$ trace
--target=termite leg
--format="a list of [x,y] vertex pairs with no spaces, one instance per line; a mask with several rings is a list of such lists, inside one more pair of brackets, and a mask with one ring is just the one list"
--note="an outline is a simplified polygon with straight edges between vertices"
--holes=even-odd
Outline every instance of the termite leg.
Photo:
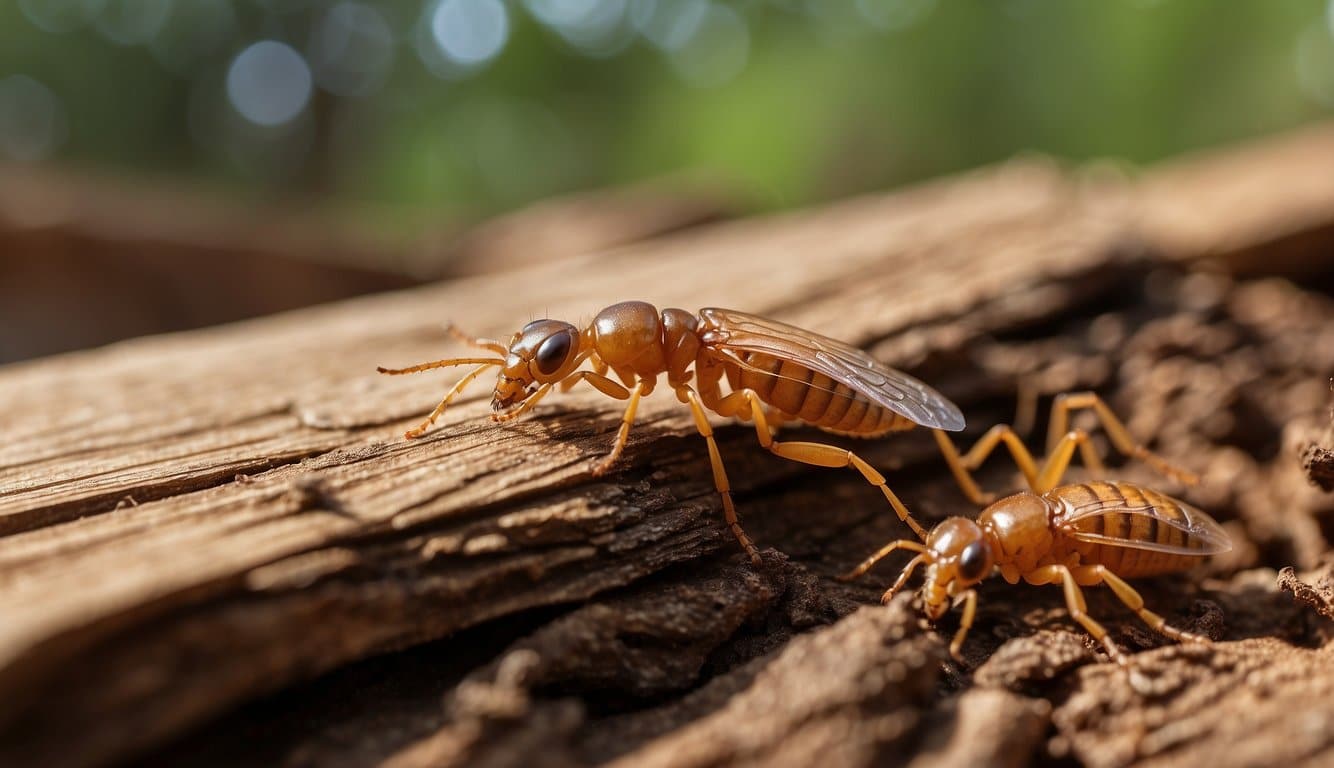
[[1115,447],[1125,455],[1142,460],[1160,474],[1191,486],[1199,482],[1198,476],[1187,470],[1178,467],[1150,451],[1132,437],[1126,427],[1099,396],[1093,392],[1080,392],[1058,395],[1052,407],[1048,437],[1049,451],[1067,430],[1069,412],[1073,410],[1092,409]]
[[448,323],[445,330],[449,335],[467,345],[475,348],[487,350],[504,356],[508,354],[508,348],[496,340],[471,336],[452,323]]
[[964,641],[974,621],[976,611],[977,595],[976,590],[970,589],[963,593],[964,605],[959,628],[951,642],[949,648],[950,655],[957,661],[962,661],[961,649]]
[[852,468],[861,473],[868,483],[878,488],[889,502],[900,519],[908,525],[920,539],[925,540],[927,532],[911,515],[903,504],[887,485],[882,474],[852,451],[826,444],[810,442],[781,442],[773,439],[764,414],[764,406],[757,393],[748,389],[742,389],[721,399],[715,409],[723,416],[733,416],[741,413],[748,403],[758,439],[762,446],[779,456],[792,460],[817,466],[836,468]]
[[788,420],[786,416],[780,410],[765,408],[765,415],[771,436],[776,436],[782,427]]
[[622,453],[628,441],[628,437],[634,421],[643,388],[643,381],[637,382],[632,390],[627,391],[624,387],[607,378],[591,372],[579,372],[565,381],[576,378],[586,381],[603,393],[621,400],[629,399],[628,404],[623,414],[621,424],[611,451],[592,468],[591,472],[594,477],[599,477],[609,470]]
[[1159,633],[1180,642],[1209,642],[1209,639],[1203,636],[1177,629],[1167,624],[1163,617],[1147,609],[1141,596],[1136,590],[1105,566],[1100,565],[1076,567],[1075,577],[1081,583],[1090,584],[1105,583],[1125,605],[1137,614],[1142,621]]
[[[625,399],[628,395],[628,390],[605,378],[606,366],[602,365],[599,369],[600,359],[592,352],[586,352],[581,354],[573,367],[578,368],[585,360],[589,360],[595,371],[589,373],[590,384],[593,375],[618,387],[621,391],[620,395],[609,392],[600,385],[594,383],[595,387],[607,394],[618,399]],[[586,377],[580,376],[580,372],[576,372],[568,376],[557,384],[558,391],[564,393],[569,391],[580,382],[584,381]]]
[[1104,468],[1101,460],[1091,448],[1088,435],[1083,429],[1076,429],[1065,434],[1050,453],[1036,479],[1029,481],[1030,489],[1037,494],[1046,493],[1058,484],[1067,470],[1073,458],[1074,452],[1078,448],[1082,458],[1091,471],[1100,476]]
[[976,504],[985,505],[994,500],[994,494],[982,493],[969,472],[978,468],[1001,443],[1005,445],[1032,491],[1043,494],[1059,483],[1070,463],[1076,447],[1087,468],[1095,475],[1101,476],[1106,469],[1083,430],[1074,430],[1066,434],[1045,460],[1041,468],[1013,429],[1002,423],[992,428],[964,455],[960,456],[948,436],[940,430],[933,430],[933,434],[944,458],[961,489]]
[[895,581],[881,596],[881,605],[888,605],[893,598],[904,585],[910,577],[918,565],[926,561],[930,557],[928,553],[923,553],[909,561],[904,567]]
[[1089,615],[1084,597],[1071,570],[1063,564],[1053,564],[1039,567],[1022,575],[1025,581],[1035,585],[1062,583],[1068,611],[1073,619],[1106,648],[1109,656],[1119,664],[1126,664],[1127,658],[1111,639],[1106,629]]
[[602,375],[589,371],[579,371],[568,376],[559,383],[562,391],[566,391],[581,382],[586,382],[602,393],[617,400],[628,400],[631,396],[631,391],[620,384]]
[[491,418],[493,422],[501,423],[511,421],[518,418],[536,405],[552,388],[554,384],[545,384],[540,387],[520,405],[512,410],[500,413],[492,413]]
[[995,494],[981,492],[969,470],[976,470],[1000,443],[1005,444],[1028,483],[1032,485],[1037,475],[1036,464],[1033,458],[1018,436],[1008,425],[1001,424],[993,427],[961,457],[951,439],[942,430],[933,430],[933,436],[957,484],[970,501],[982,507],[995,500]]
[[1023,436],[1028,436],[1032,432],[1036,419],[1040,390],[1033,377],[1025,376],[1018,379],[1016,386],[1016,403],[1013,427],[1016,432]]
[[452,400],[456,397],[474,380],[483,372],[492,366],[499,365],[499,362],[489,362],[478,367],[458,381],[426,419],[421,424],[405,433],[406,439],[414,439],[419,437],[427,431],[445,411]]
[[758,551],[753,542],[741,527],[730,492],[730,484],[707,415],[697,393],[688,386],[683,385],[676,388],[678,398],[690,406],[698,431],[706,440],[716,488],[722,499],[725,521],[755,566],[763,564]]
[[[906,549],[924,555],[929,551],[923,544],[909,540],[897,540],[887,544],[875,553],[864,560],[852,570],[837,577],[841,581],[851,581],[863,575],[879,561],[898,549]],[[911,567],[915,567],[921,558],[917,557],[905,567],[905,572],[910,572]]]

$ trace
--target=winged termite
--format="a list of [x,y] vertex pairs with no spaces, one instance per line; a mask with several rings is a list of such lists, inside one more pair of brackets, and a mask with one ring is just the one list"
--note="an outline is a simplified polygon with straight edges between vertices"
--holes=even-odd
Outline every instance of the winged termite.
[[[774,440],[771,427],[784,420],[800,421],[837,434],[871,438],[917,426],[953,431],[964,428],[963,415],[951,401],[917,379],[887,366],[850,345],[796,327],[743,312],[707,307],[696,315],[681,309],[658,310],[650,304],[631,300],[605,308],[584,330],[557,320],[534,320],[512,336],[508,344],[453,334],[496,357],[447,359],[400,369],[379,368],[380,373],[401,374],[459,365],[477,366],[454,386],[424,422],[406,434],[411,439],[423,434],[467,384],[491,367],[499,367],[492,403],[494,421],[508,421],[528,411],[555,386],[564,391],[583,381],[612,398],[628,401],[617,437],[609,454],[592,469],[599,476],[611,466],[625,447],[640,397],[651,392],[662,374],[679,400],[691,408],[698,431],[707,441],[714,478],[729,527],[755,563],[759,552],[740,526],[730,494],[730,485],[705,411],[754,422],[760,444],[779,456],[813,465],[854,468],[882,492],[896,511],[920,537],[926,533],[910,516],[878,471],[852,451],[821,443]],[[725,395],[721,384],[725,377],[730,389]],[[593,370],[579,370],[586,361]]]

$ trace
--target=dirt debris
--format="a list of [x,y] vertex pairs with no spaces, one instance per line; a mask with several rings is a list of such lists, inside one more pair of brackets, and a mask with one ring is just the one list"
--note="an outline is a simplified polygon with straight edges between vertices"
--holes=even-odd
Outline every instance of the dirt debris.
[[1061,742],[1080,763],[1097,768],[1119,768],[1123,766],[1196,766],[1329,765],[1334,757],[1334,654],[1329,647],[1314,651],[1265,638],[1201,646],[1171,646],[1134,656],[1128,668],[1098,664],[1080,669],[1074,693],[1051,714]]

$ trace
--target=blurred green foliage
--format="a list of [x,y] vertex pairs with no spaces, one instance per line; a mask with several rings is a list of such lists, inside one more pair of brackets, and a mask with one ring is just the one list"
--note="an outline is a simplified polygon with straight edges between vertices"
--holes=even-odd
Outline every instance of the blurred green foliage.
[[[235,0],[222,10],[204,0],[5,0],[0,3],[0,81],[21,74],[51,93],[61,130],[37,161],[182,175],[226,186],[244,197],[331,199],[472,218],[558,193],[699,168],[736,182],[762,207],[784,207],[904,183],[1034,150],[1074,160],[1111,156],[1140,164],[1197,147],[1278,130],[1334,112],[1334,3],[1321,0],[762,0],[719,4],[741,23],[673,53],[654,46],[633,28],[646,9],[699,11],[688,3],[654,7],[652,0],[618,0],[597,10],[575,0],[563,10],[614,13],[619,30],[592,48],[571,44],[569,31],[540,18],[563,0],[505,1],[506,36],[500,53],[477,67],[442,77],[423,63],[417,48],[441,0],[366,3],[392,33],[387,72],[356,95],[337,95],[317,86],[297,118],[280,126],[247,124],[227,98],[227,73],[240,52],[258,40],[278,40],[307,56],[333,0]],[[3,100],[0,109],[28,109],[32,99]],[[21,115],[0,120],[24,131]]]

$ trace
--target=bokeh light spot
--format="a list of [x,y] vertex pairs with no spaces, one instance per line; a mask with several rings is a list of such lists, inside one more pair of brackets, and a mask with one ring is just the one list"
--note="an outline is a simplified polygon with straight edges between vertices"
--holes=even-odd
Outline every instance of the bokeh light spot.
[[525,5],[533,16],[549,26],[562,27],[580,24],[597,12],[599,6],[606,4],[601,0],[525,0]]
[[325,13],[313,30],[308,48],[308,56],[315,80],[325,90],[343,96],[365,96],[379,89],[389,74],[394,54],[394,37],[388,22],[379,10],[363,2],[340,2]]
[[499,54],[508,39],[509,26],[506,8],[500,0],[440,0],[430,18],[430,29],[435,43],[441,53],[449,60],[464,67],[477,67],[489,61]]
[[0,80],[0,154],[11,160],[22,162],[36,162],[46,158],[68,139],[68,122],[62,101],[42,83],[23,75],[11,75]]
[[24,16],[35,26],[49,33],[62,33],[71,31],[89,22],[98,14],[106,0],[19,0],[19,7]]
[[534,17],[554,30],[568,43],[585,55],[595,57],[608,57],[621,52],[634,40],[635,30],[626,22],[627,0],[526,0],[525,4]]
[[718,87],[730,81],[744,69],[748,61],[750,37],[748,24],[744,18],[729,6],[710,4],[694,33],[681,47],[671,52],[671,60],[678,74],[689,84],[700,87]]
[[127,46],[143,44],[153,40],[162,28],[171,10],[171,0],[107,0],[97,16],[95,24],[98,31],[102,36],[114,43]]
[[629,10],[630,23],[645,39],[658,48],[669,51],[679,49],[693,38],[710,7],[709,0],[632,0]]
[[887,30],[895,30],[909,27],[923,18],[933,9],[936,0],[856,0],[857,10],[864,19],[877,27]]
[[305,60],[290,45],[272,40],[264,40],[250,45],[235,57],[227,73],[226,90],[229,100],[238,113],[256,125],[271,127],[289,122],[303,111],[309,101],[312,90],[312,77]]
[[158,63],[175,74],[184,76],[194,74],[199,64],[209,59],[234,38],[237,26],[235,14],[229,0],[173,0],[167,20],[148,48]]
[[1298,84],[1305,95],[1314,102],[1325,107],[1334,107],[1334,36],[1329,35],[1322,25],[1314,25],[1307,28],[1299,37],[1294,54],[1294,62]]

